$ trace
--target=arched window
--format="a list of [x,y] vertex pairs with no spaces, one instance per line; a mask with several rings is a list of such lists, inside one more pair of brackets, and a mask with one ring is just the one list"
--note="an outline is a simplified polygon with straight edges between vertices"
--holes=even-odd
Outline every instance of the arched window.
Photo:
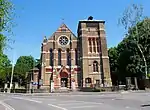
[[91,38],[88,39],[89,43],[89,52],[92,52],[92,42]]
[[71,57],[71,56],[69,48],[67,48],[67,65],[70,66],[71,66],[71,61],[70,63]]
[[100,50],[100,43],[99,38],[96,39],[97,45],[97,51],[99,54]]
[[92,39],[93,43],[93,51],[96,52],[96,47],[95,40],[96,42],[95,38]]
[[50,66],[53,66],[53,51],[51,47],[50,50]]
[[78,51],[79,50],[75,49],[75,65],[78,65]]
[[61,65],[61,49],[58,49],[58,65]]
[[93,72],[98,72],[98,63],[99,62],[95,61],[93,63]]

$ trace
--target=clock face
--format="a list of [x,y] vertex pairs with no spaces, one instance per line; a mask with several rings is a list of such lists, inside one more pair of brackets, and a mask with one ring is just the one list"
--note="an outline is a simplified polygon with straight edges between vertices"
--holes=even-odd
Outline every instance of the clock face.
[[69,39],[65,36],[61,36],[59,39],[59,44],[63,45],[67,45],[69,43]]

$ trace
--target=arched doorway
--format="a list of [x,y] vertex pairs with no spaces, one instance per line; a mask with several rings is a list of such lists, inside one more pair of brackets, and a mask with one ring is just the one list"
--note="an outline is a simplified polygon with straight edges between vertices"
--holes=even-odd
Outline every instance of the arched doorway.
[[89,77],[88,77],[86,78],[85,79],[85,87],[91,87],[92,81],[93,80]]
[[60,75],[61,81],[60,79],[61,83],[60,81],[61,84],[61,87],[68,87],[68,73],[66,72],[61,72]]

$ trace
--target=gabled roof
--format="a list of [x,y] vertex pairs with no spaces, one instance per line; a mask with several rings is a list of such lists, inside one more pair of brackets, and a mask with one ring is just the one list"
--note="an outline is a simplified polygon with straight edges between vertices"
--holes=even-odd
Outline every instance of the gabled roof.
[[66,24],[62,23],[58,29],[52,34],[52,36],[47,39],[52,40],[52,38],[55,34],[56,33],[65,32],[70,33],[76,38],[77,38],[75,34],[68,28]]

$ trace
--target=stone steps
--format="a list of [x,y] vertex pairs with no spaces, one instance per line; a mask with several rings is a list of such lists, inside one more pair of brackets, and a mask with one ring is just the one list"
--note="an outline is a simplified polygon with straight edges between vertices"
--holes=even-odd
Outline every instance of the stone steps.
[[66,93],[70,92],[70,89],[65,87],[61,87],[61,88],[55,90],[54,92],[57,93]]

